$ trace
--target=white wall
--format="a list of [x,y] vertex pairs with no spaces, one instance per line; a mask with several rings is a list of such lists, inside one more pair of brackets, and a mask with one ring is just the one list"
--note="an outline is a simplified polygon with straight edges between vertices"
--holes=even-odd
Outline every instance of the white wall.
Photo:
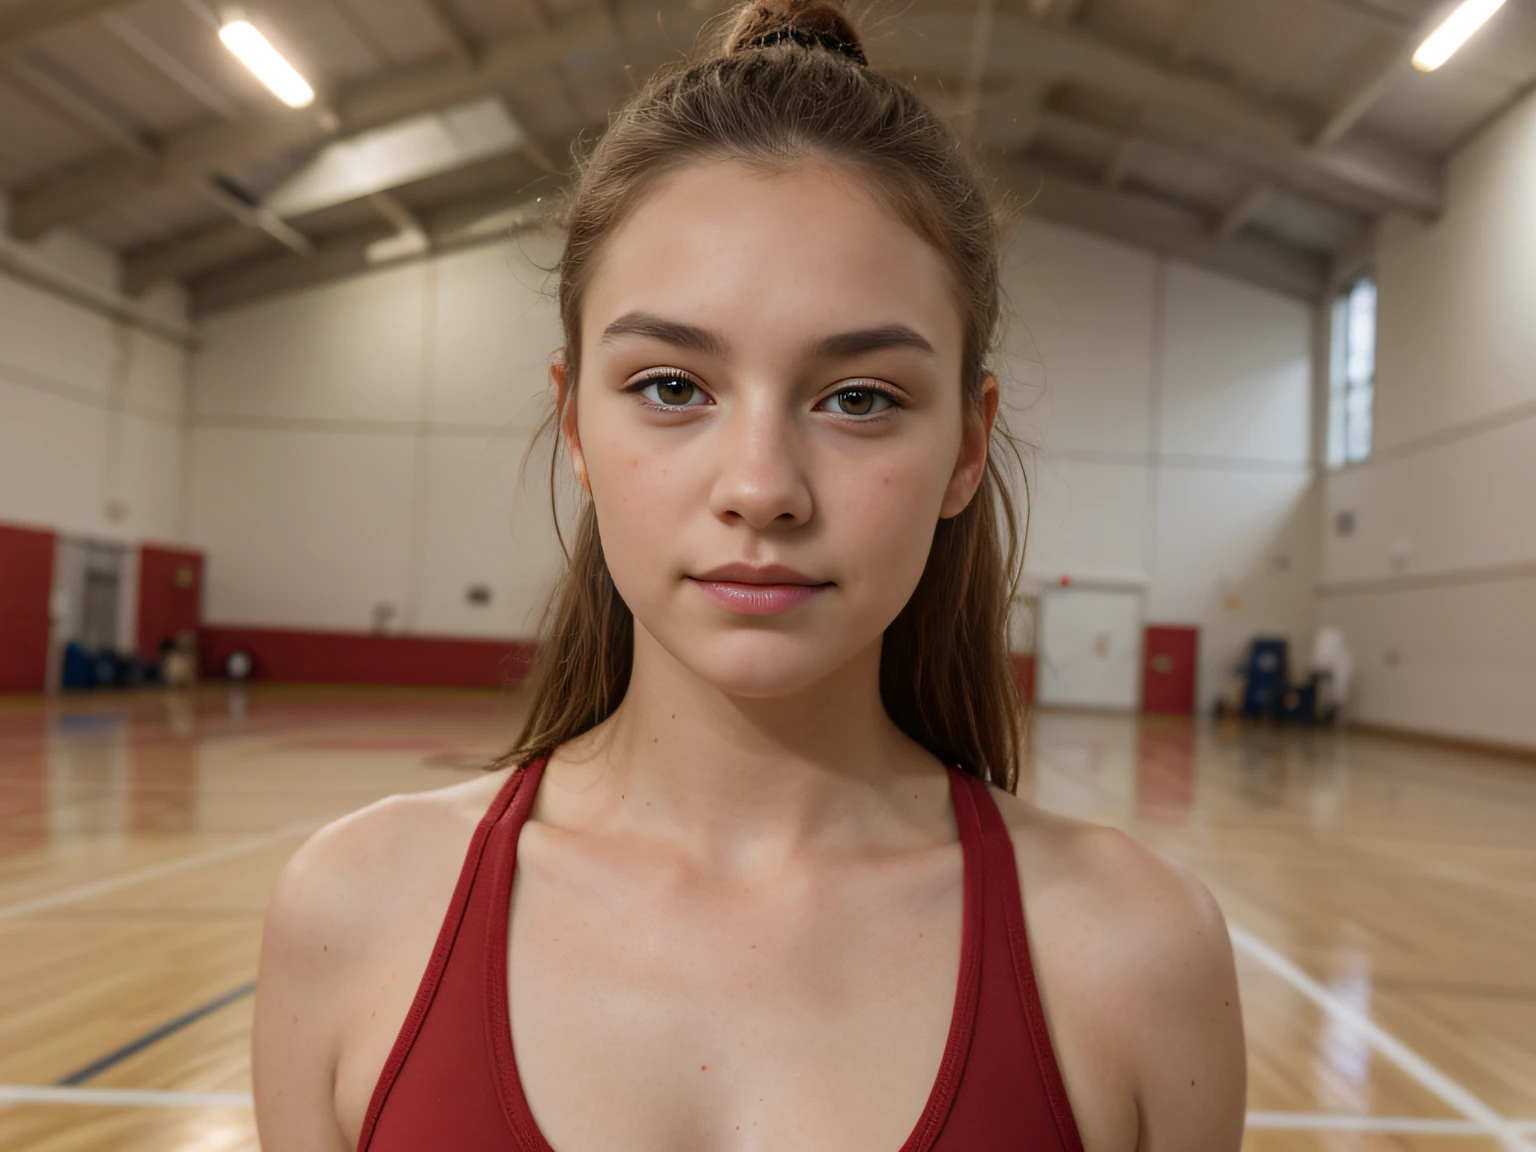
[[[177,540],[186,354],[177,344],[0,270],[0,519],[107,539]],[[63,233],[35,248],[5,253],[105,301],[116,293],[117,263],[110,253]],[[173,299],[164,311],[173,322],[176,303]]]
[[[196,368],[189,502],[192,540],[209,551],[208,614],[212,622],[364,631],[380,601],[397,606],[404,630],[453,635],[531,635],[559,559],[549,521],[543,452],[529,468],[530,491],[518,495],[518,465],[544,407],[547,357],[561,339],[543,271],[556,254],[548,236],[390,269],[210,317]],[[1207,698],[1216,689],[1220,670],[1256,631],[1277,631],[1309,642],[1317,539],[1310,470],[1311,310],[1301,303],[1079,233],[1030,222],[1011,251],[1006,280],[1015,314],[1007,357],[1015,429],[1035,445],[1029,571],[1037,579],[1113,580],[1143,588],[1148,620],[1201,627]],[[467,604],[464,589],[480,581],[496,591],[488,609]],[[1242,608],[1224,608],[1224,592],[1242,596]]]
[[1034,588],[1067,576],[1076,584],[1140,588],[1147,623],[1197,626],[1201,633],[1198,697],[1203,708],[1219,690],[1225,672],[1257,633],[1285,635],[1302,654],[1312,638],[1314,585],[1318,569],[1318,499],[1312,466],[1312,308],[1301,302],[1074,231],[1030,222],[1011,251],[1004,277],[1016,318],[1008,337],[1009,365],[1016,378],[1012,428],[1036,448],[1031,478],[1034,512],[1025,570]]
[[[370,629],[376,604],[392,605],[397,630],[439,635],[531,636],[559,558],[548,511],[547,454],[529,464],[527,491],[519,491],[520,463],[544,410],[548,355],[561,341],[541,268],[551,257],[549,237],[527,236],[515,241],[382,270],[212,317],[204,324],[205,347],[196,364],[189,497],[191,538],[210,553],[206,610],[211,623],[358,631]],[[464,595],[471,584],[488,584],[494,595],[488,606],[471,605]]]
[[[1345,630],[1361,681],[1354,715],[1371,723],[1536,748],[1536,505],[1536,98],[1532,95],[1480,135],[1450,163],[1446,214],[1433,226],[1391,216],[1376,239],[1379,318],[1374,450],[1370,460],[1331,475],[1327,481],[1321,616]],[[1342,537],[1333,530],[1334,514],[1353,512],[1354,533]]]

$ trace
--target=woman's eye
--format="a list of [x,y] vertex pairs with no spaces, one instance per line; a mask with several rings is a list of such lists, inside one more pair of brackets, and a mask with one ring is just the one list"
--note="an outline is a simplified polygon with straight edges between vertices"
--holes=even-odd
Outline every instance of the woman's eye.
[[666,407],[685,407],[698,406],[698,402],[706,399],[703,392],[693,381],[681,376],[653,376],[643,381],[636,390],[655,405]]
[[818,407],[823,410],[833,411],[847,416],[869,416],[891,407],[893,403],[889,396],[879,390],[867,388],[848,388],[840,390],[825,400]]

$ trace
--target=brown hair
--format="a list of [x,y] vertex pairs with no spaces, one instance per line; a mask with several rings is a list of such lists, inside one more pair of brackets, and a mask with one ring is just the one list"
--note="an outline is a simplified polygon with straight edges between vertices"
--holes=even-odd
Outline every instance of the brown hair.
[[[945,256],[963,323],[962,389],[971,416],[979,414],[987,356],[996,337],[1000,313],[1000,222],[978,170],[953,132],[908,88],[867,67],[856,32],[840,10],[825,0],[761,0],[743,6],[719,53],[660,71],[622,108],[579,169],[564,220],[566,236],[557,285],[569,388],[544,430],[557,430],[570,405],[580,366],[581,305],[605,240],[662,177],[693,161],[731,158],[776,169],[810,159],[834,164],[859,175],[884,204]],[[999,419],[982,484],[963,512],[938,522],[928,560],[915,592],[883,637],[880,677],[883,704],[896,725],[939,758],[1011,791],[1017,787],[1022,712],[1007,646],[1007,616],[1025,541],[1000,459],[1019,461],[1018,450]],[[550,603],[543,638],[529,674],[530,706],[516,746],[502,761],[528,762],[592,727],[614,712],[626,691],[632,662],[633,619],[607,571],[591,500],[581,510],[567,569]]]

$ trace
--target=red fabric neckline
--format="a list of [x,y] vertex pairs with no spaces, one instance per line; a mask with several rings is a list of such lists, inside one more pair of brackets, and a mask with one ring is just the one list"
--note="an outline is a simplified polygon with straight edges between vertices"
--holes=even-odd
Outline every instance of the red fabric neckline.
[[[980,962],[985,860],[977,802],[964,773],[952,767],[947,770],[963,856],[963,897],[961,959],[953,1013],[940,1066],[924,1109],[899,1152],[927,1152],[939,1135],[957,1094],[971,1041],[980,989]],[[531,1152],[555,1152],[538,1127],[524,1093],[516,1062],[510,1023],[508,961],[510,905],[517,843],[537,792],[548,758],[542,758],[512,775],[527,777],[500,818],[513,821],[513,834],[504,839],[493,863],[492,916],[486,941],[486,1005],[487,1039],[496,1069],[503,1110],[510,1125]]]
[[464,918],[481,859],[493,831],[517,794],[524,772],[513,770],[476,828],[424,975],[374,1088],[359,1134],[357,1149],[362,1152],[369,1148],[383,1108],[426,1018]]

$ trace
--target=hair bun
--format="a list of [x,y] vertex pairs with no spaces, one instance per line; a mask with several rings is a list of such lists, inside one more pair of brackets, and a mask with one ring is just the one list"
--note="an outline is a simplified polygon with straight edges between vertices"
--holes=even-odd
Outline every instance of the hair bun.
[[743,8],[726,40],[725,55],[766,48],[779,43],[792,43],[804,48],[823,50],[840,54],[860,65],[868,63],[857,33],[852,24],[837,5],[829,0],[754,0]]

